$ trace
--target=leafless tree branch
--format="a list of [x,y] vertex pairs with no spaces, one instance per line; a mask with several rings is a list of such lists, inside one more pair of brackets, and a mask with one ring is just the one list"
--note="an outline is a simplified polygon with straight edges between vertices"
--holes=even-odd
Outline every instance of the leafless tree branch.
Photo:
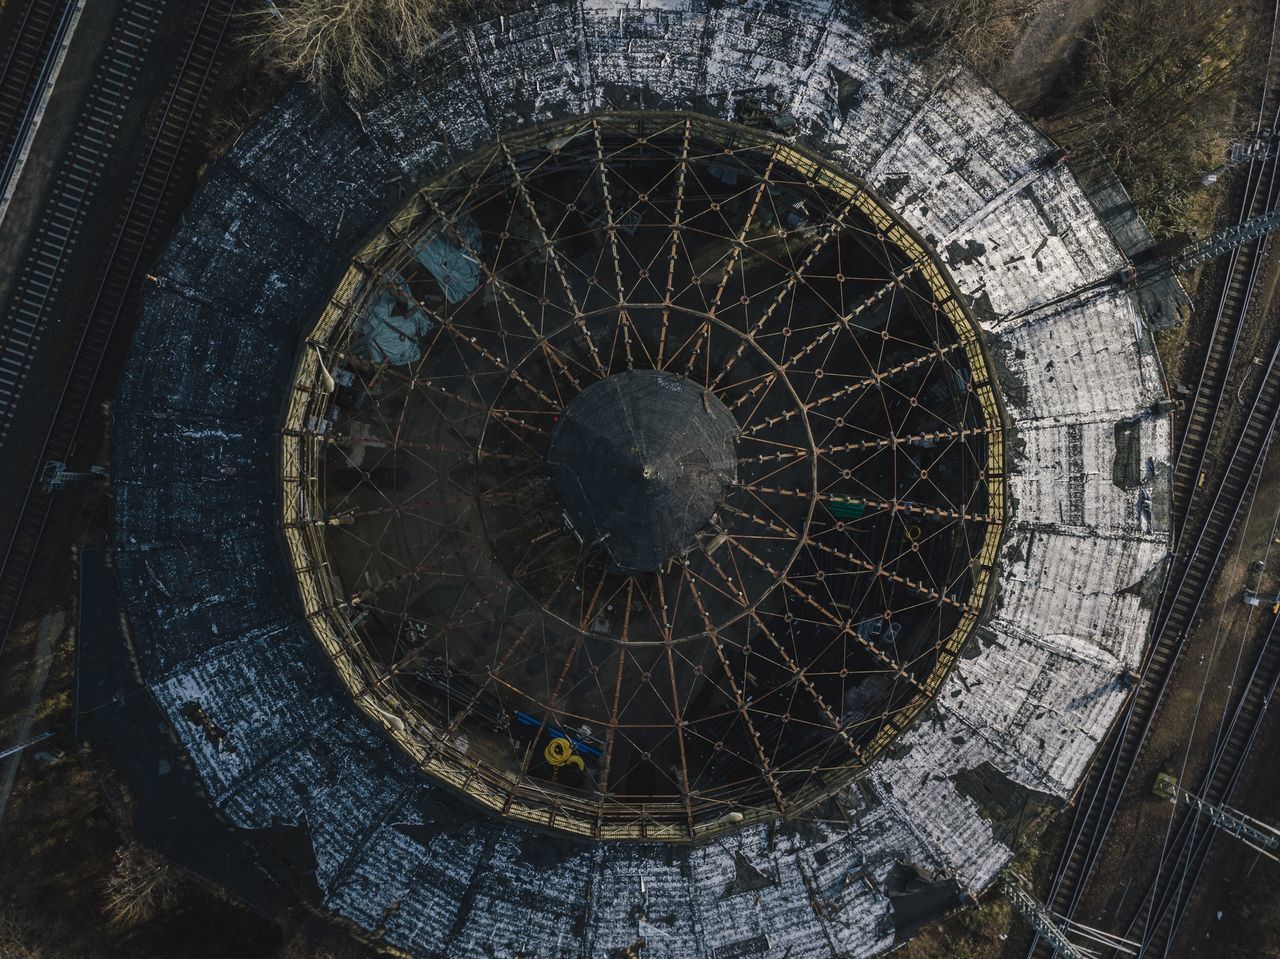
[[446,0],[281,0],[251,12],[246,36],[272,64],[313,82],[335,82],[356,96],[367,92],[387,77],[395,64],[421,51],[425,43],[434,36],[445,17],[461,7]]

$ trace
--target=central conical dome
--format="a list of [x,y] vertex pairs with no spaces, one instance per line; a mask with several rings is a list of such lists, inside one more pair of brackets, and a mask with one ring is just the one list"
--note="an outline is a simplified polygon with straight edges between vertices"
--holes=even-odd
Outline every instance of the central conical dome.
[[553,481],[564,502],[566,514],[585,546],[606,549],[616,569],[630,572],[651,571],[695,545],[697,534],[707,526],[736,475],[736,440],[739,428],[732,414],[712,392],[684,378],[661,371],[637,370],[616,374],[590,385],[568,404],[555,429],[548,456]]

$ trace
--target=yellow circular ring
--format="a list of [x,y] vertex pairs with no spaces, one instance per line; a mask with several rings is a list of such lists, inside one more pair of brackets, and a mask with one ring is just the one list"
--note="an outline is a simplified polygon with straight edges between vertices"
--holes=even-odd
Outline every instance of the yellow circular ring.
[[544,750],[544,756],[547,762],[554,766],[561,766],[567,762],[572,754],[572,746],[566,738],[558,737],[550,740]]

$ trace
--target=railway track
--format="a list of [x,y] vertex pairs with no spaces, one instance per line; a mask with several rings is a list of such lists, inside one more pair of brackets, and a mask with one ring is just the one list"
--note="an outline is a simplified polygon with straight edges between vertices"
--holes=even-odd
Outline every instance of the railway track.
[[[1182,814],[1169,839],[1159,867],[1126,928],[1124,937],[1141,943],[1140,955],[1148,957],[1168,956],[1182,919],[1193,897],[1217,830],[1190,807],[1182,807]],[[1195,793],[1212,804],[1229,803],[1242,774],[1280,680],[1280,619],[1272,617],[1267,627],[1263,643],[1241,692],[1215,740],[1208,766]]]
[[0,197],[4,194],[17,168],[27,134],[35,120],[41,98],[40,92],[52,74],[61,42],[72,22],[76,5],[74,0],[31,0],[25,7],[4,53],[0,73]]
[[[1175,549],[1166,583],[1152,622],[1151,641],[1136,687],[1080,790],[1061,859],[1053,874],[1046,900],[1052,912],[1073,917],[1147,738],[1187,637],[1209,593],[1215,572],[1256,482],[1280,416],[1280,341],[1272,352],[1233,448],[1220,471],[1208,468],[1209,438],[1219,431],[1221,406],[1235,399],[1227,396],[1230,374],[1236,362],[1247,310],[1260,274],[1264,243],[1259,241],[1232,251],[1218,300],[1207,356],[1175,459],[1173,482]],[[1274,207],[1280,194],[1280,163],[1272,157],[1251,163],[1244,182],[1240,221]],[[1274,133],[1280,126],[1280,87],[1267,83],[1259,113],[1259,129]],[[1053,952],[1036,936],[1032,940],[1027,957],[1048,956]]]
[[0,648],[10,631],[54,502],[40,484],[44,463],[69,459],[104,358],[122,316],[134,301],[143,265],[155,250],[157,219],[162,215],[173,176],[185,153],[188,134],[203,105],[205,91],[220,52],[236,0],[204,0],[199,8],[192,6],[191,30],[127,196],[123,198],[112,241],[103,252],[91,302],[76,327],[57,326],[68,318],[56,309],[64,272],[90,204],[104,202],[96,193],[121,114],[128,102],[159,19],[171,6],[163,0],[126,0],[115,22],[112,35],[66,155],[55,180],[34,243],[21,272],[0,333],[0,440],[4,437],[27,372],[44,339],[53,333],[77,341],[64,381],[54,387],[55,410],[49,429],[27,459],[13,465],[30,479],[17,514],[17,522],[0,558]]
[[5,437],[33,359],[53,320],[51,307],[61,286],[65,266],[77,242],[82,222],[110,155],[109,148],[134,87],[144,54],[149,50],[160,5],[142,0],[127,5],[115,22],[108,48],[96,73],[88,99],[51,190],[31,248],[16,281],[0,333],[0,441]]
[[[1215,482],[1203,525],[1187,536],[1194,541],[1186,550],[1184,562],[1172,569],[1165,601],[1158,612],[1153,631],[1154,638],[1141,672],[1141,679],[1118,724],[1086,780],[1072,822],[1064,856],[1055,873],[1048,898],[1054,911],[1070,917],[1078,906],[1085,882],[1097,859],[1119,803],[1153,723],[1156,710],[1167,687],[1189,628],[1193,625],[1211,587],[1214,574],[1258,476],[1275,431],[1280,405],[1280,345],[1276,346],[1220,482]],[[1036,942],[1028,955],[1044,955]]]
[[[1245,325],[1243,320],[1260,276],[1266,237],[1234,248],[1225,260],[1225,278],[1219,292],[1205,360],[1179,437],[1172,478],[1172,500],[1175,506],[1174,527],[1176,542],[1180,542],[1203,485],[1210,445],[1209,441],[1219,423],[1221,408],[1234,406],[1227,390],[1231,371],[1235,366]],[[1280,199],[1280,161],[1270,154],[1263,158],[1251,160],[1245,172],[1235,225],[1275,208]],[[1280,83],[1267,85],[1258,114],[1257,133],[1264,135],[1280,131]]]

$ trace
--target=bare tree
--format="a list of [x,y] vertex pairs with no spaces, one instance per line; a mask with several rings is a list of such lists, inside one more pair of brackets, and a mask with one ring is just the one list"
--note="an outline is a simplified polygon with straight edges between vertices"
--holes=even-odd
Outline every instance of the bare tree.
[[246,35],[273,64],[313,82],[334,81],[356,95],[365,93],[383,80],[400,60],[415,53],[436,33],[436,28],[451,7],[447,0],[279,0],[249,14],[251,23]]
[[30,940],[34,939],[29,923],[22,922],[16,912],[11,909],[0,910],[0,959],[47,959],[45,953]]
[[923,45],[944,59],[960,59],[984,75],[992,72],[1013,49],[1028,18],[1044,0],[899,0],[871,0],[871,6],[879,15],[898,28],[898,40]]
[[[1241,79],[1260,56],[1252,27],[1258,14],[1241,0],[1103,0],[1073,59],[1074,68],[1058,76],[1051,100],[1040,104],[1048,130],[1071,153],[1073,169],[1087,174],[1091,164],[1105,163],[1116,171],[1154,232],[1167,235],[1188,228],[1198,216],[1202,176],[1222,161],[1224,139],[1232,135]],[[958,57],[984,75],[990,75],[1013,50],[1026,23],[1049,0],[868,0],[873,9],[890,23],[889,41],[915,43],[944,57]]]
[[1075,90],[1048,119],[1053,135],[1069,149],[1077,169],[1102,160],[1115,169],[1154,231],[1168,234],[1187,227],[1203,174],[1222,161],[1223,140],[1232,130],[1242,71],[1258,54],[1250,42],[1248,13],[1227,0],[1110,0],[1086,40]]
[[134,926],[141,925],[172,905],[176,897],[176,884],[175,877],[170,867],[157,857],[132,843],[118,848],[112,870],[106,878],[104,893],[104,908],[111,923],[121,926]]

